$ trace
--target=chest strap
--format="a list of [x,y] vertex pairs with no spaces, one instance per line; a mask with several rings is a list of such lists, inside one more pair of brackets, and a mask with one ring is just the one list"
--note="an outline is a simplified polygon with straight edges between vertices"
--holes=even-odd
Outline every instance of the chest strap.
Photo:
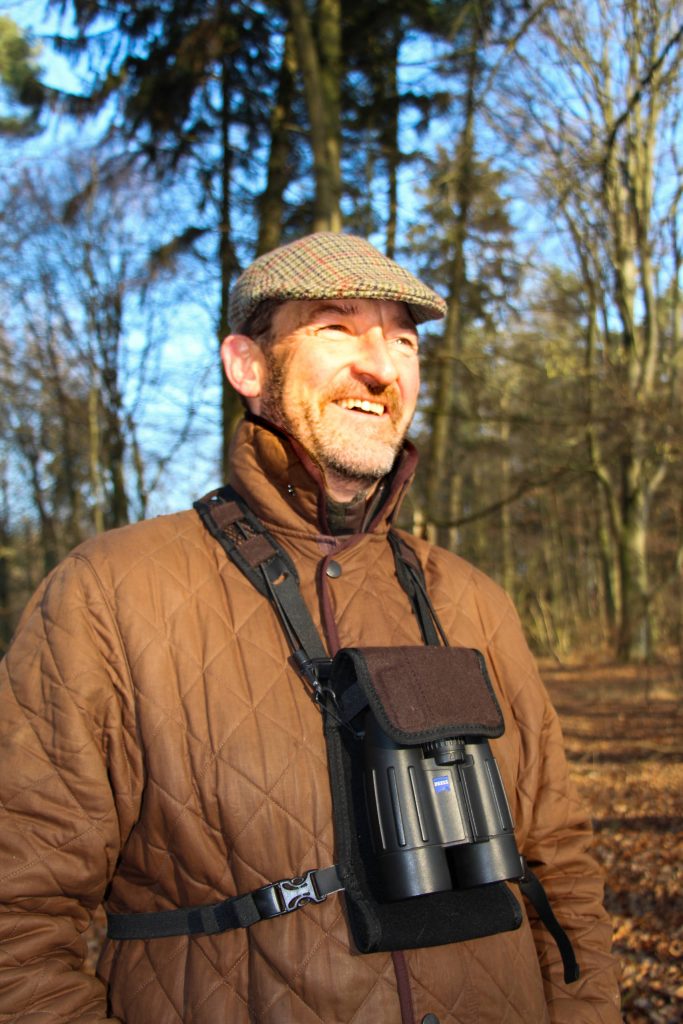
[[339,878],[336,865],[328,868],[310,870],[305,875],[268,884],[249,893],[233,897],[217,903],[165,911],[108,915],[107,937],[111,939],[138,939],[159,938],[183,935],[214,934],[236,929],[249,927],[263,920],[275,918],[314,903],[321,903],[331,894],[344,888]]

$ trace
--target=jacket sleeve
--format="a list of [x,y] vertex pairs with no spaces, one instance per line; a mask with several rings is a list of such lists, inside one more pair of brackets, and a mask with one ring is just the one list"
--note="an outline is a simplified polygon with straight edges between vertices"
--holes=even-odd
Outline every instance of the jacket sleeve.
[[112,615],[88,563],[77,555],[69,557],[45,582],[29,606],[0,670],[0,1022],[56,1024],[108,1021],[106,993],[100,981],[84,971],[86,947],[85,932],[111,878],[122,843],[136,813],[134,752],[128,738],[134,733],[130,680]]
[[543,977],[546,999],[552,1024],[620,1024],[617,960],[611,954],[612,925],[603,904],[603,874],[590,852],[593,829],[569,775],[560,724],[522,634],[517,615],[511,605],[495,633],[494,645],[498,676],[509,676],[505,685],[521,737],[517,832],[522,852],[544,886],[554,912],[572,942],[580,970],[580,980],[568,985],[564,983],[562,963],[557,945],[531,906],[527,907]]

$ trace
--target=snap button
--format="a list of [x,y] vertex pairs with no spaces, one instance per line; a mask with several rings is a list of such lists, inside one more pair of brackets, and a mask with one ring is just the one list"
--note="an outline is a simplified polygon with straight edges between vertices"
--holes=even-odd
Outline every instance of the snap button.
[[342,569],[339,563],[333,560],[327,564],[326,569],[326,575],[330,578],[338,578],[342,573]]
[[422,1019],[421,1024],[440,1024],[438,1017],[433,1013],[429,1012]]

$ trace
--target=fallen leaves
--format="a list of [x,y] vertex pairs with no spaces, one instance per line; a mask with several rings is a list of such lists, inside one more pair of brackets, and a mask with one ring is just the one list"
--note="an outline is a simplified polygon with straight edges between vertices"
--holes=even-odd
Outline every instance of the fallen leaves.
[[622,963],[622,1005],[626,1024],[676,1024],[683,1021],[683,806],[683,716],[680,711],[681,677],[666,666],[606,666],[559,669],[544,665],[544,678],[561,718],[572,775],[595,821],[595,853],[607,873],[605,902],[614,924],[614,948]]

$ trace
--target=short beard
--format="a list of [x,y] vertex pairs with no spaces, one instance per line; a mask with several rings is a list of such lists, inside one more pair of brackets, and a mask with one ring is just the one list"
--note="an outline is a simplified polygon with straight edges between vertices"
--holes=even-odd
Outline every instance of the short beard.
[[266,342],[261,345],[267,371],[267,387],[261,396],[259,415],[268,420],[275,425],[287,429],[283,410],[285,383],[285,376],[282,359],[274,357],[272,344]]
[[[286,365],[282,358],[274,355],[272,345],[265,344],[262,349],[266,365],[268,385],[261,397],[260,415],[285,431],[306,448],[309,455],[325,474],[331,474],[358,485],[360,495],[390,472],[403,442],[403,438],[398,439],[395,445],[384,444],[374,464],[354,465],[347,447],[342,444],[338,449],[332,444],[327,444],[324,450],[310,450],[298,435],[296,426],[285,412]],[[395,413],[397,400],[393,393],[384,397],[390,409]],[[377,388],[377,397],[386,393],[386,388]],[[314,435],[313,425],[309,421],[308,425]]]
[[384,458],[380,457],[379,452],[373,464],[360,466],[351,461],[348,450],[343,447],[336,449],[328,445],[323,453],[319,452],[310,453],[317,463],[321,464],[325,472],[330,472],[349,481],[357,483],[359,487],[359,493],[369,488],[372,484],[381,479],[392,470],[400,444],[394,446],[384,445]]

